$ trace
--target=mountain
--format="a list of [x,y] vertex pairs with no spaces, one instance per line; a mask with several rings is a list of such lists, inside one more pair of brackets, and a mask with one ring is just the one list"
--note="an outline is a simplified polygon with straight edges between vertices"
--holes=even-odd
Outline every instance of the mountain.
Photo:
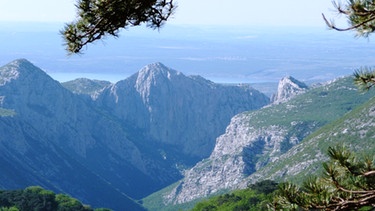
[[258,91],[246,85],[227,86],[214,83],[199,76],[187,76],[160,63],[155,63],[147,66],[132,76],[105,89],[97,99],[98,106],[103,109],[108,110],[125,123],[132,126],[137,131],[143,131],[151,142],[164,145],[174,150],[161,149],[163,156],[167,158],[178,152],[182,164],[187,165],[194,164],[198,161],[209,156],[214,147],[216,137],[223,133],[233,116],[241,112],[261,108],[269,103],[269,99]]
[[[63,87],[38,68],[26,60],[17,60],[5,66],[0,69],[1,80],[0,87],[1,108],[12,110],[15,114],[0,117],[0,148],[1,152],[0,161],[3,170],[0,175],[1,180],[0,187],[8,189],[16,189],[32,185],[39,185],[58,192],[65,192],[95,206],[106,207],[118,209],[126,207],[133,210],[144,210],[134,200],[128,197],[126,193],[140,188],[137,184],[129,181],[134,181],[133,177],[138,177],[141,182],[153,182],[144,175],[135,167],[141,159],[141,154],[134,144],[127,140],[126,135],[118,123],[105,116],[101,115],[97,110]],[[122,182],[114,183],[115,179]]]
[[62,86],[76,94],[88,95],[92,98],[95,99],[105,87],[106,87],[112,84],[108,81],[98,80],[92,80],[85,78],[79,78],[74,80],[62,83]]
[[301,82],[294,78],[290,76],[282,78],[279,82],[278,87],[276,94],[271,97],[271,101],[274,103],[280,103],[288,101],[288,100],[297,95],[304,92],[308,89],[308,87],[305,83]]
[[[0,68],[0,135],[0,162],[4,171],[0,172],[0,187],[6,189],[16,189],[37,185],[54,191],[66,193],[96,207],[107,207],[117,210],[144,210],[136,200],[181,179],[181,170],[189,165],[194,165],[197,160],[209,155],[214,146],[215,138],[224,131],[232,116],[240,112],[259,108],[269,103],[269,98],[248,86],[229,86],[219,85],[198,76],[186,76],[159,63],[147,66],[129,78],[115,84],[81,79],[63,85],[54,80],[39,68],[23,58],[12,62]],[[69,90],[64,87],[71,86]]]
[[[293,146],[300,146],[301,141],[323,126],[336,120],[359,105],[363,104],[372,97],[374,92],[359,94],[353,83],[352,77],[344,77],[321,86],[309,89],[304,93],[296,96],[284,103],[274,104],[255,111],[244,112],[233,117],[224,134],[217,138],[215,147],[209,158],[203,160],[192,168],[184,172],[184,178],[179,182],[158,193],[151,196],[154,201],[156,197],[166,205],[180,204],[185,203],[228,190],[246,187],[249,181],[253,182],[264,179],[279,179],[290,170],[290,165],[282,158],[288,154]],[[266,168],[274,169],[275,163],[279,163],[279,167],[284,169],[275,176],[268,171],[260,171]],[[312,150],[313,144],[303,149],[312,151],[311,156],[319,156],[316,151]],[[301,159],[295,159],[295,166],[301,165]],[[293,148],[295,153],[299,152],[302,148]],[[150,198],[145,198],[146,205]],[[303,164],[309,165],[310,160]],[[293,158],[293,152],[289,155]],[[303,153],[299,153],[302,158]]]
[[[374,155],[375,143],[374,139],[375,129],[375,98],[371,98],[369,101],[358,107],[341,118],[321,128],[305,139],[299,144],[292,148],[286,153],[279,157],[272,165],[268,165],[246,178],[243,185],[264,179],[268,179],[299,182],[312,175],[315,175],[322,171],[322,162],[327,161],[328,159],[327,151],[329,146],[343,145],[347,147],[355,153],[361,156],[366,155]],[[373,97],[374,92],[370,93]]]

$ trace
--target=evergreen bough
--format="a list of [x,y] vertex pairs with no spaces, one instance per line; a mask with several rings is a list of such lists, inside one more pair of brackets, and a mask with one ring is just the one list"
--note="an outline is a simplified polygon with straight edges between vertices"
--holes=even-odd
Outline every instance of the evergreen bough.
[[[341,15],[345,16],[348,21],[349,26],[343,28],[336,26],[334,20],[328,20],[323,13],[323,18],[329,28],[339,31],[356,31],[356,36],[360,37],[364,37],[368,38],[375,30],[375,0],[348,0],[346,4],[343,4],[337,1],[332,1],[336,11]],[[354,82],[363,90],[367,90],[371,88],[375,85],[375,72],[374,68],[368,67],[363,67],[357,70],[356,70],[354,74],[355,78]]]
[[278,191],[273,200],[269,205],[269,210],[360,210],[358,209],[369,210],[375,208],[375,167],[374,158],[367,156],[361,158],[350,151],[344,146],[329,147],[328,154],[330,158],[329,162],[323,163],[324,173],[321,177],[311,177],[304,182],[301,187],[289,182],[280,184]]
[[163,24],[173,13],[176,7],[175,3],[171,0],[78,0],[77,5],[76,3],[78,19],[74,22],[67,24],[61,32],[64,38],[67,51],[70,53],[80,53],[83,47],[88,44],[100,39],[108,35],[111,35],[117,37],[120,29],[139,25],[144,23],[149,27],[153,29],[160,28]]

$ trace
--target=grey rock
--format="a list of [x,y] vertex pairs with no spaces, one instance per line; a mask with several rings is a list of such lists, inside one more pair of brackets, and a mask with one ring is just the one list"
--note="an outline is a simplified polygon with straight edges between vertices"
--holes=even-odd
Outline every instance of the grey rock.
[[231,118],[235,115],[244,111],[258,109],[268,104],[269,100],[266,96],[248,86],[227,86],[216,84],[199,76],[187,76],[175,70],[169,68],[160,63],[156,63],[147,66],[134,75],[127,79],[119,82],[108,88],[98,97],[97,102],[102,108],[110,111],[127,123],[132,125],[138,130],[144,131],[150,138],[156,142],[169,145],[181,152],[195,161],[208,157],[212,151],[214,146],[216,137],[223,133]]
[[91,97],[91,98],[95,100],[98,96],[104,89],[106,87],[111,85],[111,82],[107,81],[99,80],[93,80],[85,78],[80,78],[62,83],[63,86],[69,90],[76,94],[83,95],[87,95]]
[[89,204],[108,207],[119,210],[124,207],[131,207],[135,210],[142,209],[131,198],[139,199],[182,178],[179,170],[187,165],[193,165],[199,159],[209,156],[214,146],[216,137],[224,132],[226,126],[234,115],[243,111],[257,109],[269,103],[269,98],[248,86],[227,86],[219,85],[198,76],[186,76],[159,63],[147,66],[131,77],[114,84],[110,84],[80,79],[75,81],[70,91],[27,60],[20,59],[0,68],[0,151],[0,165],[7,170],[0,173],[0,187],[13,189],[33,185],[40,185],[46,188],[67,193]]
[[290,76],[286,77],[285,77],[280,80],[278,86],[277,93],[271,97],[271,102],[276,104],[280,103],[285,102],[297,95],[303,93],[307,90],[308,90],[308,86],[305,83],[301,82],[294,78]]
[[[229,190],[237,188],[247,176],[255,172],[268,163],[274,161],[280,153],[281,144],[285,139],[288,129],[281,126],[272,125],[260,128],[251,126],[252,115],[243,113],[234,117],[223,135],[218,138],[214,150],[209,158],[202,161],[184,173],[184,178],[176,188],[168,194],[163,197],[166,204],[179,204],[189,202],[196,199],[206,197],[223,190]],[[267,154],[268,159],[264,160],[258,160],[259,154]]]
[[[326,159],[320,150],[313,150],[317,143],[307,145],[303,140],[319,128],[341,117],[351,109],[369,100],[373,94],[359,95],[352,82],[352,77],[338,79],[321,86],[306,90],[283,103],[276,103],[258,110],[241,113],[233,117],[224,134],[217,138],[215,147],[209,158],[203,160],[184,172],[184,177],[176,186],[161,197],[165,204],[177,204],[186,203],[225,191],[241,188],[246,188],[248,184],[261,180],[268,179],[279,180],[288,175],[297,175],[306,169],[315,170],[310,168],[312,164]],[[313,151],[306,160],[298,159],[293,160],[292,165],[285,161],[286,157],[290,158],[302,151]],[[279,170],[273,167],[277,162]],[[273,169],[266,172],[264,169]]]

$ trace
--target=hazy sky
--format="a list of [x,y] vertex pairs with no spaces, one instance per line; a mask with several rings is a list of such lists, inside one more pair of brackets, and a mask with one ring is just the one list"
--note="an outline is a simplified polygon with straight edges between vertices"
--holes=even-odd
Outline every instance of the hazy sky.
[[[321,25],[324,24],[320,13],[324,13],[331,17],[335,18],[335,14],[329,9],[333,8],[331,0],[273,0],[269,1],[251,0],[235,0],[231,1],[223,0],[178,0],[178,9],[173,19],[169,23],[182,24],[199,24],[252,25],[290,25],[294,26],[305,25]],[[0,0],[0,21],[20,21],[65,22],[74,20],[75,16],[75,0]]]

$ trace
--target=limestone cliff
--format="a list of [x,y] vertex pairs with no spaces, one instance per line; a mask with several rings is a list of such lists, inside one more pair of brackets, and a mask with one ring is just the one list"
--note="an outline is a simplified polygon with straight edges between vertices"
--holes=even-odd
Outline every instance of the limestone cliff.
[[[214,83],[199,76],[186,76],[180,72],[167,67],[160,63],[156,63],[147,66],[129,78],[117,83],[103,91],[97,100],[101,107],[113,113],[124,121],[147,134],[150,140],[171,146],[187,156],[184,162],[188,162],[189,159],[196,161],[209,156],[214,147],[216,137],[223,133],[231,118],[235,115],[244,111],[258,109],[268,104],[269,100],[266,96],[248,86],[227,86]],[[168,152],[164,156],[169,157]]]
[[269,98],[247,86],[227,86],[219,85],[198,76],[186,76],[159,63],[149,65],[131,77],[112,85],[100,82],[81,79],[74,82],[73,93],[24,58],[12,62],[0,68],[0,164],[4,170],[0,172],[0,187],[12,189],[22,188],[33,185],[38,185],[57,191],[67,193],[89,204],[121,210],[125,207],[131,210],[143,210],[133,199],[141,198],[180,179],[181,175],[180,171],[185,165],[194,165],[196,160],[209,155],[214,146],[215,138],[224,131],[232,116],[240,112],[259,108],[269,103]]
[[274,104],[285,102],[297,95],[302,93],[306,91],[308,87],[305,83],[301,82],[294,78],[290,76],[286,77],[285,77],[280,80],[278,86],[277,93],[271,97],[271,102],[276,103]]
[[[67,90],[41,70],[23,58],[0,68],[0,88],[1,108],[13,111],[13,115],[0,116],[0,162],[3,169],[0,174],[0,186],[9,189],[16,189],[34,185],[39,185],[54,190],[67,193],[95,206],[103,206],[118,209],[125,207],[131,207],[135,210],[142,210],[141,206],[137,204],[127,196],[130,192],[133,197],[140,197],[148,187],[150,192],[160,187],[163,182],[148,176],[146,171],[150,158],[141,152],[138,147],[127,138],[127,134],[121,125],[110,117]],[[152,184],[160,184],[143,187],[139,181]],[[100,189],[108,194],[103,194],[94,189]],[[169,171],[166,178],[174,173]]]
[[[348,77],[337,80],[323,86],[314,88],[296,96],[284,103],[275,104],[256,111],[242,113],[234,117],[223,135],[217,138],[215,147],[209,158],[203,160],[192,168],[185,171],[183,179],[174,188],[163,195],[164,204],[176,204],[185,203],[223,191],[239,188],[245,188],[248,182],[248,176],[252,177],[251,183],[262,179],[262,174],[257,172],[266,166],[270,167],[294,146],[298,145],[304,138],[324,125],[337,119],[358,105],[365,102],[370,98],[372,94],[359,95],[352,82],[352,78]],[[278,179],[283,175],[279,175],[274,177],[268,176],[264,178]]]

